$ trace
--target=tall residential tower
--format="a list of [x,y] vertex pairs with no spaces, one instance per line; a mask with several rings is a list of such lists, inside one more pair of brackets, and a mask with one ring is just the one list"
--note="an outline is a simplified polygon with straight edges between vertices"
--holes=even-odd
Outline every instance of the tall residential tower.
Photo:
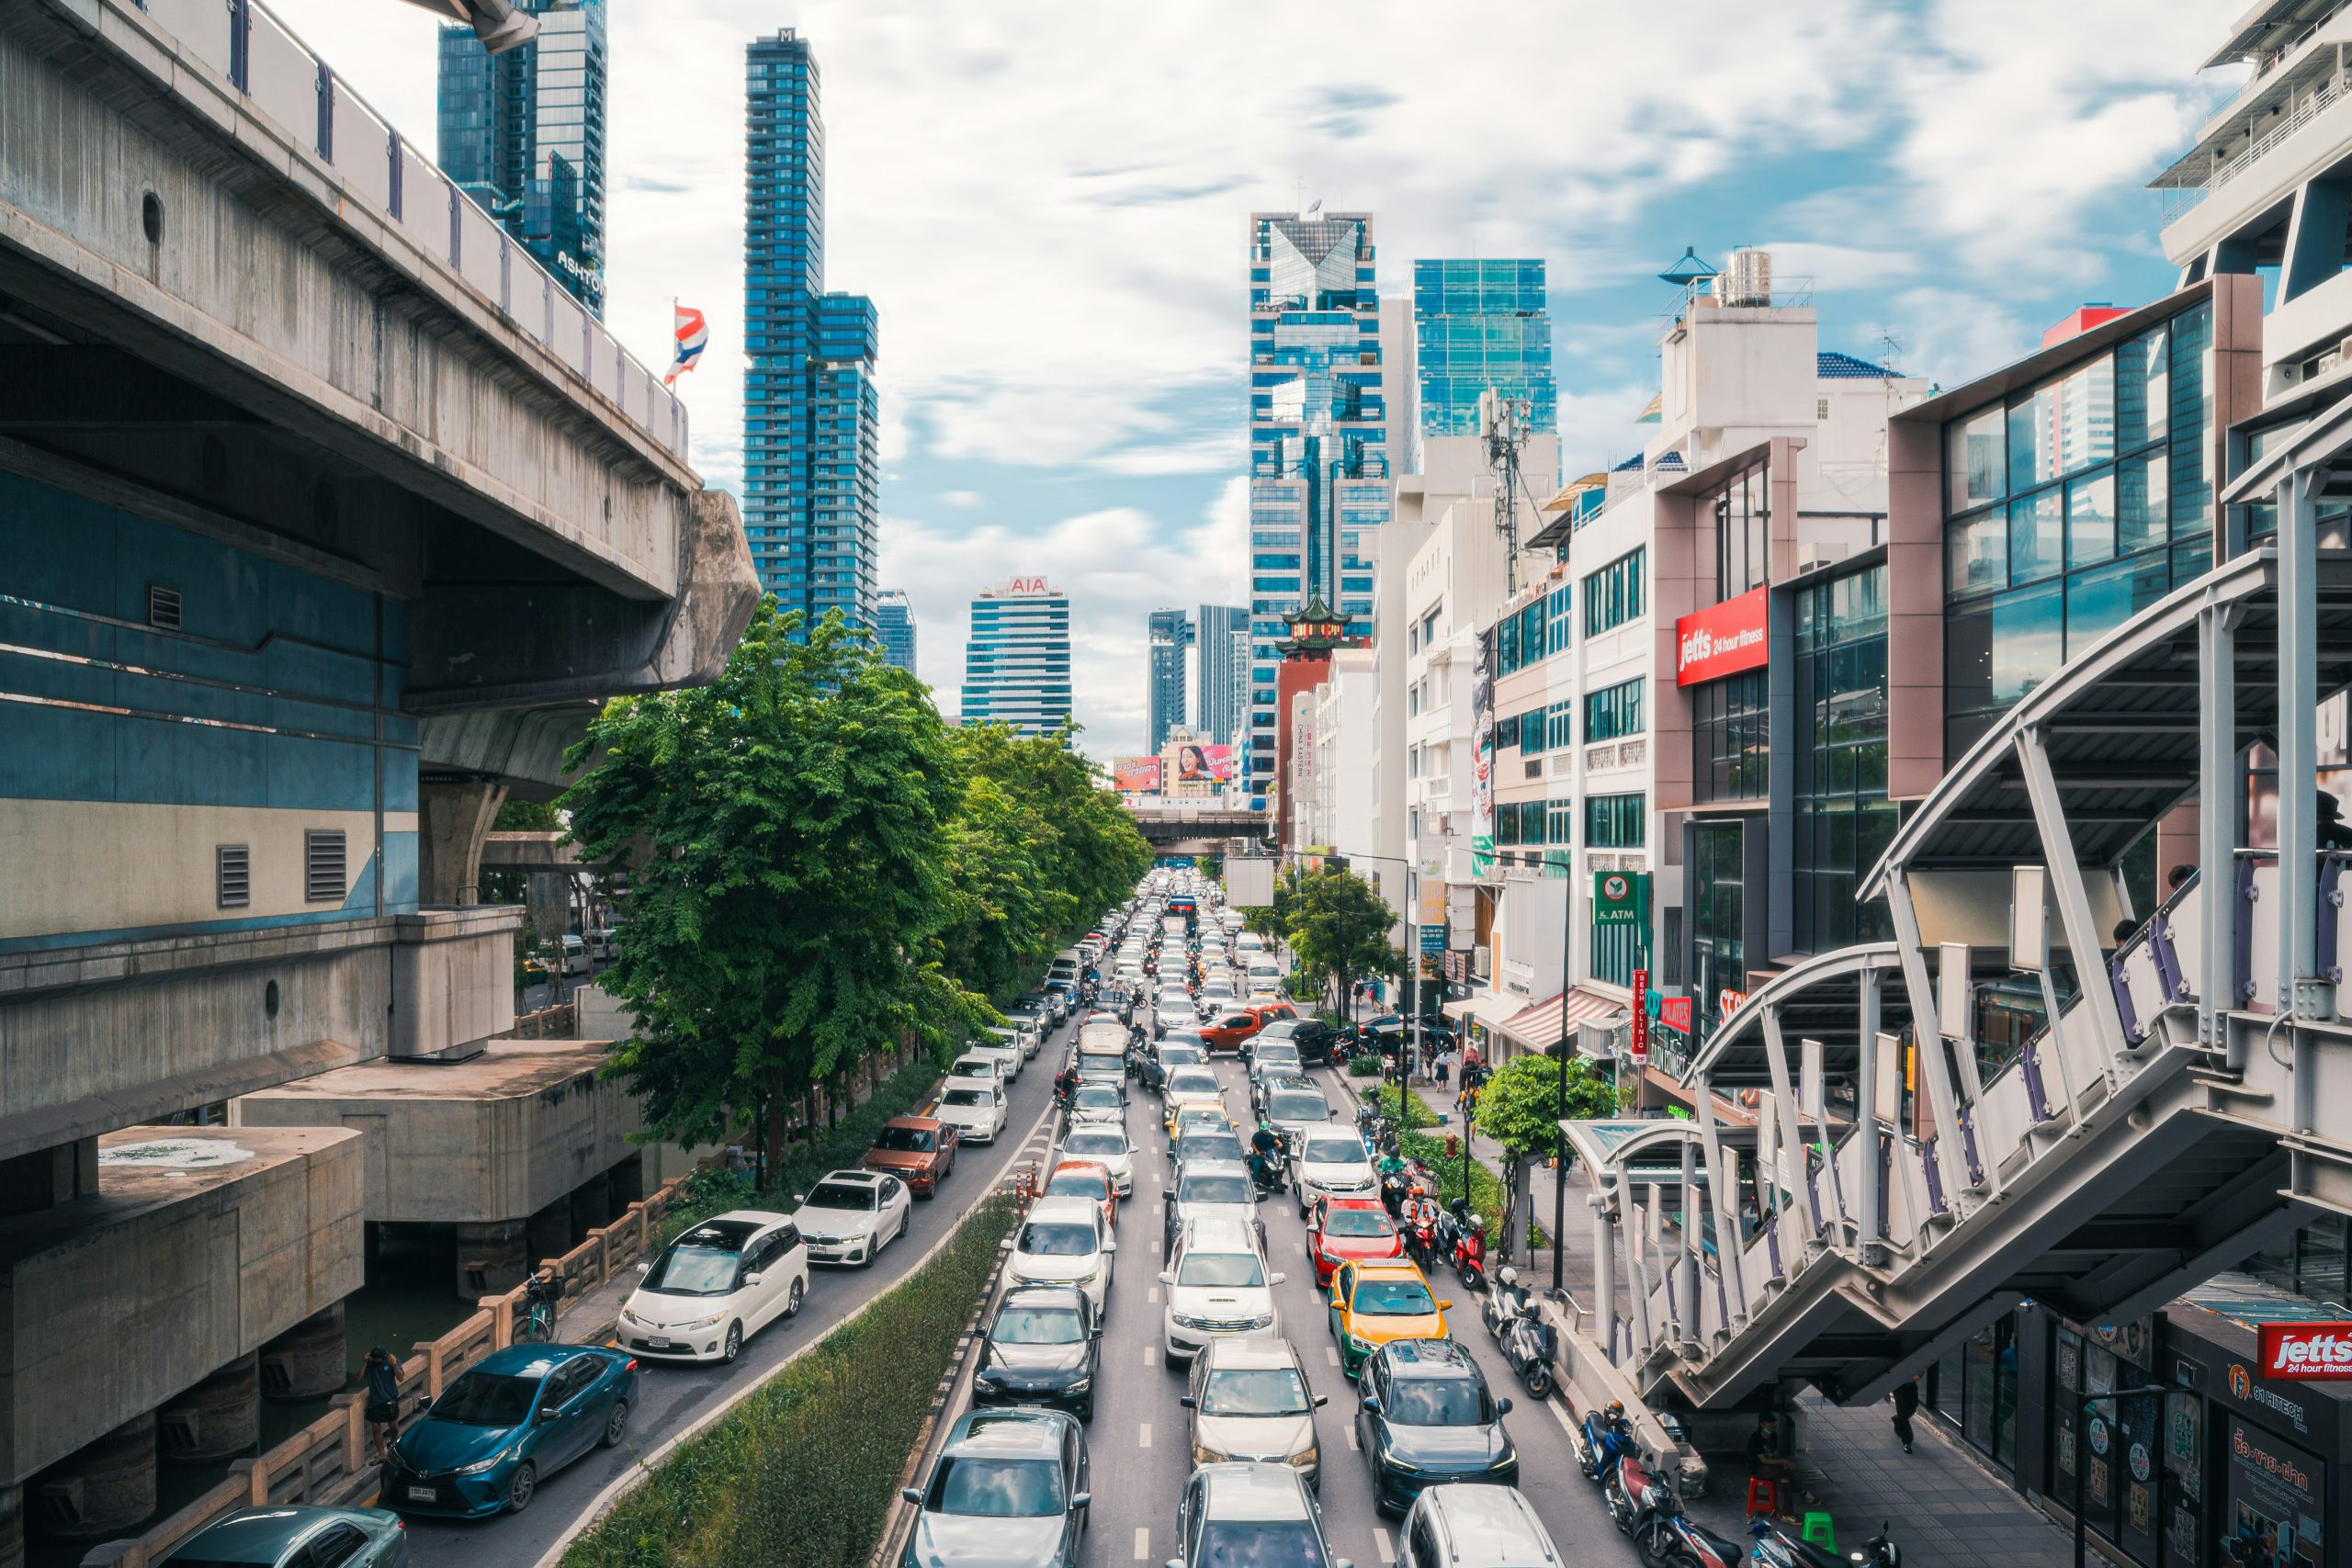
[[1199,650],[1197,685],[1194,700],[1194,728],[1209,744],[1231,746],[1238,744],[1249,697],[1250,620],[1248,612],[1239,606],[1202,604],[1194,623]]
[[973,600],[958,720],[965,725],[1004,723],[1025,736],[1050,734],[1067,723],[1072,713],[1070,615],[1069,598],[1041,577],[1016,577],[982,592]]
[[1337,611],[1354,637],[1371,636],[1379,530],[1390,510],[1386,393],[1372,218],[1366,213],[1260,213],[1250,225],[1250,646],[1246,777],[1255,805],[1276,782],[1277,646],[1288,633],[1283,616],[1318,598]]
[[808,42],[786,28],[749,45],[747,69],[745,277],[744,518],[751,551],[763,589],[812,620],[836,609],[853,625],[872,626],[876,607],[878,404],[874,378],[879,322],[871,299],[823,291],[823,143],[818,66]]
[[917,668],[917,626],[910,598],[903,590],[887,590],[878,594],[875,628],[885,660],[888,664],[912,673]]
[[1171,728],[1184,722],[1186,695],[1186,650],[1194,641],[1194,626],[1189,615],[1180,608],[1152,611],[1148,618],[1148,732],[1145,750],[1157,752],[1166,741]]
[[1487,389],[1529,405],[1523,427],[1532,434],[1556,434],[1557,395],[1554,372],[1553,329],[1546,304],[1545,263],[1541,259],[1423,259],[1414,262],[1414,310],[1419,433],[1423,439],[1480,435],[1479,399]]

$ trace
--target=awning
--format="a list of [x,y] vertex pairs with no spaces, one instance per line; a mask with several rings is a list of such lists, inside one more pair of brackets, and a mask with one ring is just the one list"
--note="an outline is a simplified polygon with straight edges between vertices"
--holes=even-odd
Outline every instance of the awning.
[[1487,992],[1466,998],[1442,1003],[1441,1010],[1445,1016],[1460,1021],[1474,1022],[1489,1029],[1498,1029],[1524,1005],[1516,998]]
[[1560,1042],[1565,1029],[1572,1032],[1584,1022],[1598,1022],[1626,1011],[1626,1004],[1615,998],[1578,987],[1567,992],[1565,1010],[1558,996],[1519,1010],[1500,1025],[1501,1030],[1530,1051],[1547,1052]]

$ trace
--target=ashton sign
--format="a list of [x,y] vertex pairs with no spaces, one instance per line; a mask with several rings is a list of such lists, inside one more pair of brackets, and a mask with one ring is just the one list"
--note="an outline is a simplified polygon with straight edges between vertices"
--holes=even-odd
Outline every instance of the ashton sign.
[[1769,662],[1769,588],[1759,587],[1742,595],[1677,619],[1677,685],[1683,686],[1703,682],[1763,666]]

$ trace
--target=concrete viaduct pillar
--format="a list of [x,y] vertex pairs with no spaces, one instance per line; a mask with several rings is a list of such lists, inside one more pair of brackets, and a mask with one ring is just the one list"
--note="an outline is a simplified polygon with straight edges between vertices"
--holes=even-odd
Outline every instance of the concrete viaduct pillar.
[[509,792],[505,784],[485,780],[465,780],[454,782],[422,782],[419,794],[420,897],[423,904],[448,906],[480,903],[481,865],[484,841]]

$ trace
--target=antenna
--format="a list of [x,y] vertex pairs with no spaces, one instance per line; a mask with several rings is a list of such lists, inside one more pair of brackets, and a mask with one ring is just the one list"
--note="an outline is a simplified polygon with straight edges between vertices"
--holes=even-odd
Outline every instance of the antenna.
[[1496,528],[1504,537],[1507,598],[1516,593],[1516,557],[1519,549],[1517,510],[1518,494],[1524,486],[1519,471],[1532,403],[1526,398],[1505,397],[1490,387],[1481,393],[1478,406],[1481,431],[1487,445],[1489,468],[1498,475],[1501,490],[1501,507]]
[[1304,217],[1306,210],[1306,199],[1304,194],[1306,183],[1302,176],[1294,179],[1294,211]]

